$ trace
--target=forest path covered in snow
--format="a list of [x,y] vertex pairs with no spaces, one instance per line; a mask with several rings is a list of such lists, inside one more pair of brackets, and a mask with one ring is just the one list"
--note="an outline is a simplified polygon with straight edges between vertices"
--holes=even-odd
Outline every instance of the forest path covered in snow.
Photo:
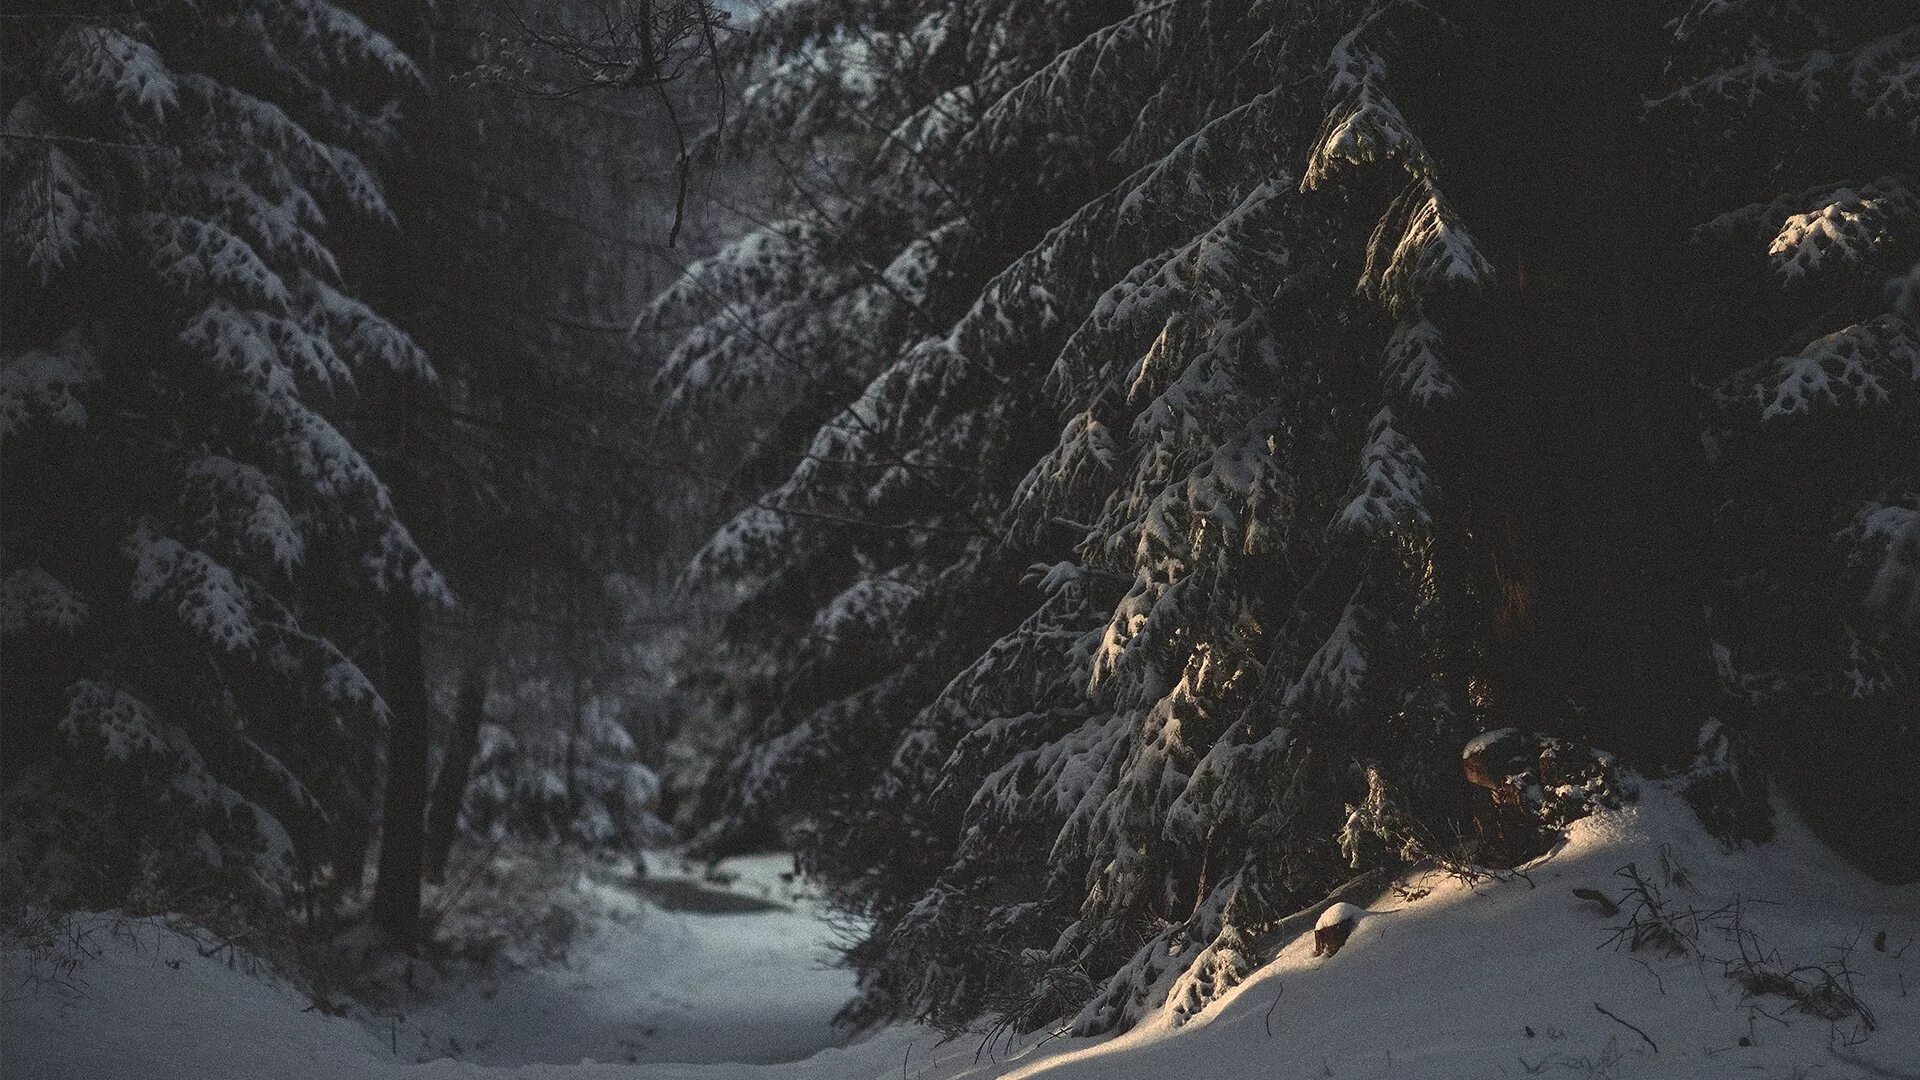
[[421,1043],[463,1060],[500,1065],[595,1062],[707,1062],[778,1063],[805,1057],[840,1039],[830,1020],[854,991],[851,973],[832,967],[827,928],[811,896],[794,882],[790,856],[766,855],[727,860],[710,879],[693,866],[658,860],[644,877],[605,867],[575,870],[566,895],[576,909],[590,912],[591,929],[569,949],[566,961],[458,986],[407,1018]]
[[[1546,1076],[1674,1080],[1920,1078],[1920,886],[1881,886],[1848,867],[1788,815],[1776,842],[1730,851],[1704,833],[1678,795],[1648,783],[1638,804],[1576,823],[1564,845],[1512,880],[1468,882],[1430,872],[1374,899],[1337,955],[1316,958],[1307,934],[1182,1027],[1164,1009],[1119,1038],[1080,1040],[1033,1034],[983,1053],[979,1036],[944,1041],[926,1030],[901,1026],[839,1048],[824,1023],[851,985],[846,973],[820,969],[829,933],[800,898],[783,898],[776,860],[753,863],[713,906],[753,908],[714,916],[644,904],[637,919],[597,931],[587,961],[464,989],[393,1029],[307,1010],[304,996],[270,977],[201,956],[191,940],[146,919],[97,926],[94,961],[70,977],[79,993],[48,984],[20,990],[19,954],[8,955],[6,1004],[0,1010],[0,1072],[9,1077],[243,1080],[775,1080],[1015,1080],[1244,1080],[1247,1076],[1401,1080]],[[1679,938],[1631,951],[1610,942],[1616,928],[1663,919]],[[689,901],[708,889],[689,881],[648,889]],[[1752,960],[1735,980],[1743,940]],[[1629,865],[1649,892],[1635,899]]]
[[[854,991],[850,973],[830,966],[829,929],[808,893],[792,881],[788,856],[768,855],[727,860],[712,879],[690,866],[662,864],[641,878],[618,867],[570,865],[555,895],[583,928],[561,959],[504,966],[494,974],[440,983],[416,1002],[374,1015],[330,1017],[259,963],[157,919],[97,915],[79,919],[53,950],[6,952],[0,1008],[0,1076],[246,1078],[409,1075],[424,1059],[460,1075],[506,1067],[592,1063],[779,1063],[805,1057],[842,1039],[830,1019]],[[523,940],[503,943],[503,952],[525,956],[540,950]],[[83,961],[70,971],[59,957]]]

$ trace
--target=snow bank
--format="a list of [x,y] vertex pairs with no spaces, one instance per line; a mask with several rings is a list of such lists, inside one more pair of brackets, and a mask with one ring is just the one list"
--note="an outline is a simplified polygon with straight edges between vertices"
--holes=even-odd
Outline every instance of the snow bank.
[[[1920,1077],[1920,941],[1920,886],[1880,886],[1849,868],[1789,817],[1775,843],[1729,852],[1699,829],[1682,800],[1658,785],[1644,784],[1640,804],[1576,823],[1566,844],[1510,880],[1469,884],[1430,873],[1370,901],[1346,946],[1330,959],[1313,958],[1307,933],[1219,1003],[1177,1030],[1161,1015],[1112,1040],[1026,1038],[1013,1050],[903,1027],[787,1065],[539,1064],[514,1068],[467,1060],[410,1061],[375,1030],[308,1012],[294,992],[210,958],[146,924],[102,940],[101,957],[83,971],[84,997],[40,987],[12,991],[0,1014],[7,1076],[331,1080],[342,1077],[558,1080],[880,1080],[904,1075],[912,1080],[1137,1080],[1328,1076],[1367,1080],[1555,1075],[1710,1080],[1752,1077]],[[1571,890],[1594,889],[1620,904],[1630,883],[1615,872],[1631,862],[1672,911],[1719,912],[1740,897],[1743,923],[1771,964],[1844,966],[1875,1027],[1808,1014],[1778,995],[1748,999],[1716,962],[1648,947],[1633,953],[1606,944],[1635,909],[1630,901],[1612,914]],[[762,969],[732,979],[724,949],[673,977],[708,994],[674,1045],[737,1058],[766,1047],[755,1018],[769,999],[799,992]],[[727,917],[714,925],[740,949],[818,954],[822,931],[802,942],[771,913]],[[569,1008],[633,1008],[632,986],[610,977],[589,988],[550,988]],[[551,1026],[556,1044],[579,1037],[579,1017],[555,1015],[526,1022]],[[1723,919],[1701,921],[1701,949],[1724,953]],[[531,987],[516,988],[501,1013],[537,1008]],[[735,887],[777,880],[759,866]]]
[[[1390,896],[1368,906],[1392,915],[1360,919],[1345,947],[1330,960],[1312,959],[1310,935],[1296,941],[1209,1013],[1176,1032],[1158,1021],[1104,1043],[1061,1049],[1000,1074],[1010,1078],[1182,1077],[1243,1080],[1254,1062],[1262,1075],[1358,1078],[1432,1078],[1561,1075],[1703,1079],[1763,1076],[1920,1076],[1920,943],[1898,958],[1893,953],[1920,929],[1920,888],[1882,886],[1858,874],[1791,820],[1776,843],[1731,853],[1701,831],[1678,796],[1649,783],[1638,805],[1577,822],[1565,846],[1527,868],[1527,878],[1472,886],[1440,877],[1407,883],[1432,892],[1409,902]],[[1718,965],[1649,948],[1635,953],[1602,947],[1629,911],[1610,916],[1570,891],[1589,887],[1618,899],[1627,883],[1615,871],[1633,862],[1677,908],[1712,911],[1742,896],[1748,923],[1788,966],[1835,961],[1847,946],[1856,988],[1878,1022],[1873,1032],[1801,1013],[1781,997],[1746,999]],[[1888,952],[1872,945],[1881,930],[1888,933]],[[1723,951],[1710,928],[1702,946]]]

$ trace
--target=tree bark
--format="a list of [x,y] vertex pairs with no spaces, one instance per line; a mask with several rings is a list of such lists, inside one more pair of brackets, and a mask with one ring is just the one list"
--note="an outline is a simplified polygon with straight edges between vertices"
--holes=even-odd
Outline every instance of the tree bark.
[[[370,915],[375,925],[394,943],[410,949],[419,939],[424,850],[424,814],[428,780],[430,740],[430,702],[426,679],[424,625],[421,609],[423,601],[405,580],[387,582],[386,607],[387,656],[384,673],[385,695],[389,710],[388,757],[379,857]],[[395,454],[402,464],[389,478],[396,504],[404,511],[419,504],[413,496],[419,484],[409,457],[413,418],[414,386],[399,386],[393,422]]]
[[478,751],[480,729],[485,717],[485,701],[490,663],[477,649],[463,668],[455,710],[453,731],[432,789],[426,820],[424,874],[427,881],[437,883],[443,880],[457,835],[459,814],[470,778],[472,765]]
[[429,716],[419,599],[402,585],[395,585],[389,597],[389,657],[387,699],[390,711],[387,773],[379,859],[371,912],[374,923],[392,942],[412,946],[420,932],[420,900],[424,863],[424,822],[429,760]]

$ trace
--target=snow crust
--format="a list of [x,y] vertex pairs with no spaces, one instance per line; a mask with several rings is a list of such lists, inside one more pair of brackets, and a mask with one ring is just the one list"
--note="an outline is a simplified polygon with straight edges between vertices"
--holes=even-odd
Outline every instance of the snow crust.
[[[583,1032],[643,1021],[649,987],[686,993],[685,1026],[667,1041],[675,1053],[736,1060],[768,1050],[765,1011],[806,996],[850,993],[847,977],[811,983],[777,958],[817,960],[827,932],[804,910],[705,917],[646,908],[579,971],[543,973],[499,988],[490,1008],[477,1000],[442,1008],[438,1020],[503,1028],[494,1062],[475,1052],[420,1063],[417,1028],[399,1027],[400,1055],[389,1031],[309,1011],[298,992],[145,920],[100,925],[99,957],[72,977],[80,994],[22,982],[27,954],[9,949],[0,1036],[8,1076],[324,1080],[398,1078],[560,1080],[877,1080],[905,1075],[913,1080],[1124,1080],[1318,1076],[1368,1079],[1558,1075],[1715,1080],[1757,1076],[1920,1077],[1920,945],[1899,951],[1920,933],[1920,886],[1879,885],[1847,866],[1787,814],[1775,843],[1730,851],[1702,831],[1676,793],[1648,782],[1638,804],[1575,823],[1565,844],[1510,880],[1467,884],[1434,872],[1412,877],[1367,906],[1392,918],[1362,918],[1337,956],[1315,959],[1305,933],[1215,1004],[1177,1028],[1168,1009],[1114,1039],[1049,1038],[1045,1030],[984,1049],[978,1036],[950,1040],[904,1025],[790,1064],[559,1064],[603,1050]],[[1877,1024],[1870,1034],[1799,1011],[1780,997],[1746,998],[1716,965],[1648,949],[1630,953],[1603,946],[1625,914],[1608,916],[1573,888],[1621,896],[1629,862],[1675,903],[1705,911],[1742,897],[1750,924],[1788,965],[1845,961]],[[780,898],[779,859],[753,862],[732,890]],[[506,1026],[518,1024],[517,1053],[506,1052]]]

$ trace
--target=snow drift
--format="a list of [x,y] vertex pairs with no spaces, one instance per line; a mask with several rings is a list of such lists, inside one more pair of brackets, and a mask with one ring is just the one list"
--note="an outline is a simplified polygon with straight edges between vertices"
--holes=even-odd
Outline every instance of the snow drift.
[[[1315,958],[1311,931],[1282,944],[1272,961],[1179,1027],[1167,1008],[1118,1038],[947,1039],[921,1028],[896,1027],[787,1065],[605,1063],[493,1066],[435,1051],[422,1063],[419,1046],[357,1022],[322,1015],[291,987],[221,953],[211,957],[147,919],[93,935],[94,959],[61,983],[27,979],[32,954],[16,946],[7,952],[8,995],[0,1011],[5,1071],[12,1076],[328,1080],[390,1077],[667,1080],[876,1080],[904,1075],[914,1080],[1219,1078],[1330,1076],[1366,1080],[1553,1075],[1619,1078],[1920,1077],[1920,886],[1884,886],[1856,872],[1786,813],[1776,842],[1731,851],[1703,831],[1685,803],[1665,786],[1644,783],[1639,803],[1574,823],[1564,844],[1510,876],[1470,880],[1431,869],[1404,875],[1369,899],[1338,954]],[[681,1039],[709,1060],[757,1052],[764,1006],[730,1009],[725,998],[763,990],[757,977],[710,988]],[[790,933],[792,912],[768,911],[711,924],[734,949],[777,943],[802,965],[817,961],[825,928],[811,941]],[[614,980],[568,1005],[615,1029],[631,1011],[633,986]],[[663,980],[690,958],[658,950]]]

